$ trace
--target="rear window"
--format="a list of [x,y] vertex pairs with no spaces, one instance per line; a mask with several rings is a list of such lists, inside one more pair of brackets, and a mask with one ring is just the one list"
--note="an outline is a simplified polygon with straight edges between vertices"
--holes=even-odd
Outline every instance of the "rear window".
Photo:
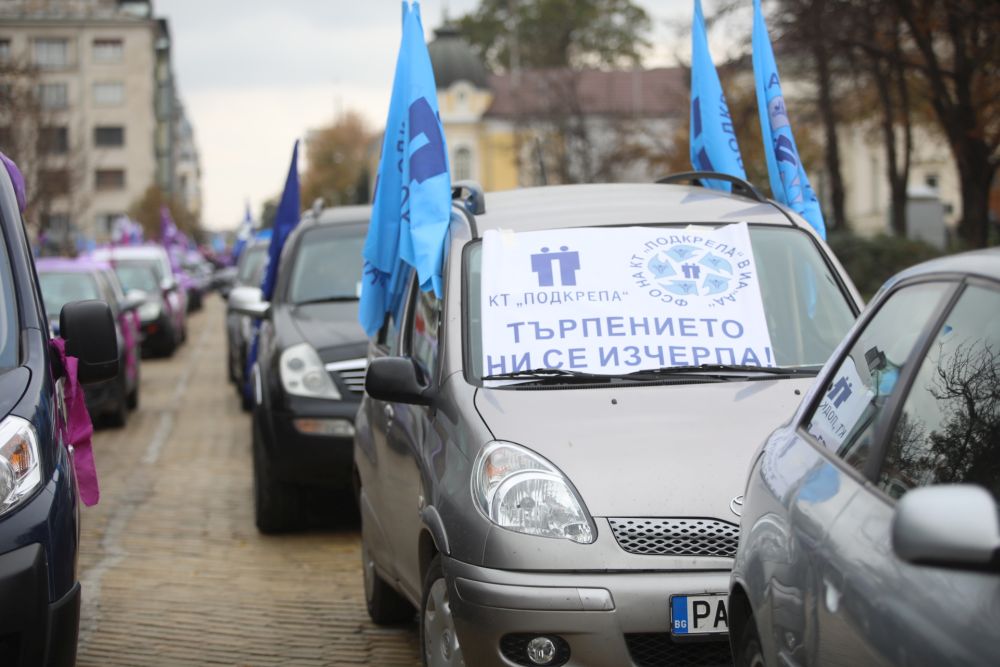
[[360,294],[360,277],[362,273],[362,252],[367,226],[363,225],[329,225],[306,230],[298,244],[298,252],[294,262],[288,293],[288,301],[294,303],[334,300],[357,299]]
[[96,281],[93,276],[87,273],[75,272],[43,272],[38,275],[46,312],[49,317],[54,319],[58,317],[64,305],[75,301],[97,299],[101,298]]
[[154,263],[138,261],[115,261],[114,270],[125,291],[136,289],[152,294],[159,291],[159,283]]

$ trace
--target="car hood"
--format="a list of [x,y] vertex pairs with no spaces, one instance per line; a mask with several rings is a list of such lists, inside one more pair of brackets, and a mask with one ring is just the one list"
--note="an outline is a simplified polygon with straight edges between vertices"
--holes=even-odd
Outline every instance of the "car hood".
[[576,487],[593,517],[712,517],[736,523],[739,519],[730,507],[734,498],[743,495],[750,463],[760,444],[775,428],[791,417],[813,378],[602,388],[544,390],[478,389],[474,404],[495,438],[520,444],[544,456],[564,473]]
[[367,343],[367,338],[359,322],[358,315],[358,302],[343,302],[320,303],[297,306],[289,305],[284,309],[291,323],[303,339],[318,350],[352,344]]

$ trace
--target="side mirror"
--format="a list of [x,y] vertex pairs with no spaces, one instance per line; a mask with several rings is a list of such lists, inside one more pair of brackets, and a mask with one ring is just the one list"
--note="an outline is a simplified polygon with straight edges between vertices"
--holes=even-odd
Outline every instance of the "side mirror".
[[121,305],[121,310],[125,312],[130,312],[137,309],[150,298],[149,296],[145,291],[137,289],[132,289],[127,292],[124,300]]
[[78,378],[81,383],[92,383],[111,379],[117,375],[119,368],[119,359],[116,329],[110,308],[105,302],[98,300],[89,300],[68,303],[61,309],[59,330],[66,343],[66,353],[79,359]]
[[1000,564],[1000,517],[994,497],[982,487],[971,485],[936,485],[910,490],[899,500],[892,523],[892,542],[895,553],[903,560],[914,564],[977,570],[996,570]]
[[414,360],[408,357],[383,357],[373,359],[368,367],[365,379],[365,390],[373,399],[419,405],[430,405],[433,401],[433,393],[431,387],[422,383],[420,379],[421,374]]
[[228,302],[229,309],[237,313],[260,319],[268,318],[270,311],[270,304],[262,299],[262,292],[258,287],[242,286],[232,289],[229,295]]

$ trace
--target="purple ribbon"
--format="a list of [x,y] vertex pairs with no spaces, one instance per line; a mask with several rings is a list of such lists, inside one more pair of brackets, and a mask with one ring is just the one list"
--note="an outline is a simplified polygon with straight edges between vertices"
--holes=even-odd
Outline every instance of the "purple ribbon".
[[85,401],[83,390],[78,380],[78,358],[66,355],[65,340],[57,336],[50,341],[52,350],[61,360],[67,382],[64,393],[67,412],[67,419],[64,425],[63,439],[67,447],[72,447],[71,458],[77,479],[80,496],[86,506],[92,506],[98,503],[100,494],[92,446],[93,425]]

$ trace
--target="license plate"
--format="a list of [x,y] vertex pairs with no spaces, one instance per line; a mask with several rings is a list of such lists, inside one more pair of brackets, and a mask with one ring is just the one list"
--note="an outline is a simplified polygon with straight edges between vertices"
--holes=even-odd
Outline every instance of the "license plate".
[[688,636],[693,635],[720,634],[728,633],[728,625],[727,594],[709,594],[705,595],[675,595],[670,598],[671,621],[670,630],[672,635]]

